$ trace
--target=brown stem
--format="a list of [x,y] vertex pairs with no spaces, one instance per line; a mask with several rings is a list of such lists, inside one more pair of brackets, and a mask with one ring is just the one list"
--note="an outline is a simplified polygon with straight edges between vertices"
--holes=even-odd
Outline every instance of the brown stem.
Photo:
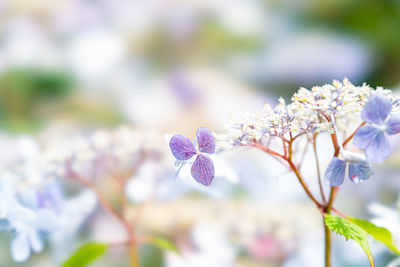
[[331,210],[332,211],[341,217],[346,218],[347,218],[347,215],[346,215],[342,212],[332,207]]
[[286,144],[284,139],[282,139],[283,150],[284,152],[284,157],[287,157],[287,153]]
[[258,143],[253,144],[255,145],[250,145],[256,147],[268,153],[281,158],[286,160],[286,157],[283,155],[279,154],[279,153],[267,148],[262,145]]
[[290,167],[295,173],[295,174],[306,193],[312,201],[316,204],[319,209],[321,209],[322,205],[318,202],[309,189],[307,185],[301,175],[299,170],[295,165],[292,160],[293,152],[293,139],[291,139],[289,143],[288,150],[288,158],[286,159]]
[[307,185],[302,177],[300,173],[294,164],[291,160],[287,160],[287,161],[289,164],[289,165],[294,172],[299,181],[306,193],[309,197],[316,205],[320,210],[322,207],[322,205],[318,202],[309,189]]
[[342,146],[345,147],[348,142],[351,141],[351,140],[359,129],[366,124],[366,122],[362,122],[352,134],[343,142]]

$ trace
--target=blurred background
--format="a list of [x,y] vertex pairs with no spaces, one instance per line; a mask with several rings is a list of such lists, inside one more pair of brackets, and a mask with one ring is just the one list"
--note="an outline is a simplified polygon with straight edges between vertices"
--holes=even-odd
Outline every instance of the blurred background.
[[[265,101],[274,104],[280,95],[287,99],[301,86],[310,87],[348,78],[356,85],[366,83],[395,90],[400,84],[400,2],[392,0],[234,0],[34,0],[0,0],[0,168],[20,158],[27,144],[20,139],[33,138],[39,147],[45,147],[50,139],[70,138],[72,134],[114,129],[125,124],[141,133],[152,130],[161,141],[146,140],[157,145],[168,161],[147,169],[159,169],[163,179],[168,180],[174,171],[173,160],[168,151],[167,136],[179,132],[193,138],[198,126],[207,126],[218,132],[229,119],[261,108]],[[306,199],[297,183],[283,169],[271,170],[277,164],[258,151],[243,151],[225,156],[221,178],[205,189],[182,177],[166,186],[169,193],[150,200],[139,224],[139,231],[160,233],[172,239],[183,252],[179,255],[167,253],[150,246],[140,248],[144,266],[192,267],[269,266],[322,266],[322,229],[318,212]],[[346,184],[339,195],[338,206],[353,215],[368,219],[375,216],[389,216],[393,226],[400,222],[397,201],[400,190],[398,179],[400,155],[395,153],[386,165],[379,167],[374,178],[362,185]],[[83,242],[113,238],[120,229],[94,211],[83,224],[76,241],[71,243],[67,250],[73,250]],[[337,237],[334,252],[336,266],[367,266],[366,258],[358,247]],[[32,256],[29,261],[17,266],[57,266],[66,256],[55,256],[50,242],[43,253]],[[1,234],[0,266],[15,266],[9,255],[9,236]],[[92,266],[127,266],[124,261],[118,262],[123,252],[117,249]],[[375,245],[377,266],[385,266],[395,256]],[[149,198],[141,189],[132,200],[133,204]],[[149,188],[145,178],[136,182],[136,188]]]

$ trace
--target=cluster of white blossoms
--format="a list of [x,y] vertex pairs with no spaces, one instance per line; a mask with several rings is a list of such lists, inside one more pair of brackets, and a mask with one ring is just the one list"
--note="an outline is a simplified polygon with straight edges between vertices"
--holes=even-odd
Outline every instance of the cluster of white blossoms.
[[249,115],[245,119],[231,123],[228,128],[226,134],[219,136],[221,141],[229,142],[232,145],[246,145],[261,142],[264,137],[277,136],[288,140],[298,135],[310,133],[318,133],[323,132],[332,133],[335,126],[339,130],[344,131],[348,130],[349,126],[357,127],[361,120],[361,110],[371,96],[378,94],[383,95],[390,99],[393,107],[392,113],[396,113],[400,111],[400,98],[393,96],[391,91],[378,87],[376,90],[365,84],[358,86],[353,85],[348,79],[344,79],[343,82],[335,81],[331,84],[312,87],[311,89],[301,88],[295,93],[291,99],[292,103],[286,104],[283,98],[279,98],[279,104],[273,108],[267,104],[264,106],[263,110]]
[[145,160],[150,159],[155,159],[159,161],[166,160],[167,151],[165,147],[165,141],[162,135],[153,131],[140,131],[130,127],[125,126],[112,130],[98,130],[88,134],[79,134],[72,136],[59,138],[52,140],[46,140],[42,150],[38,144],[32,144],[37,146],[35,155],[28,158],[22,158],[13,164],[2,169],[0,173],[3,178],[8,177],[13,180],[18,180],[19,185],[25,187],[36,186],[40,186],[47,181],[51,182],[52,180],[69,176],[67,171],[73,171],[90,179],[102,178],[99,176],[109,175],[115,172],[120,172],[124,174],[129,174]]
[[88,178],[99,178],[99,176],[112,174],[114,172],[120,172],[124,174],[129,174],[145,160],[150,159],[165,160],[166,151],[164,137],[159,133],[152,131],[141,131],[128,126],[124,126],[113,130],[98,130],[88,134],[82,134],[66,138],[61,138],[47,143],[45,149],[40,155],[41,165],[45,168],[41,173],[47,173],[47,175],[60,177],[67,175],[68,168],[83,175]]
[[[32,138],[25,138],[20,147],[21,151],[29,149],[29,155],[22,156],[15,162],[0,169],[0,221],[2,225],[0,231],[14,232],[11,244],[11,254],[15,261],[26,261],[32,251],[41,252],[44,246],[43,237],[55,236],[63,238],[64,234],[71,235],[73,231],[77,230],[96,205],[96,197],[92,191],[84,189],[72,196],[64,192],[61,179],[67,180],[77,175],[82,179],[94,183],[100,179],[108,177],[122,179],[129,183],[143,164],[148,161],[153,161],[162,166],[170,166],[164,136],[154,131],[144,131],[129,127],[120,127],[113,130],[101,130],[86,134],[58,138],[53,141],[47,139],[42,149]],[[68,233],[63,233],[63,229]]]

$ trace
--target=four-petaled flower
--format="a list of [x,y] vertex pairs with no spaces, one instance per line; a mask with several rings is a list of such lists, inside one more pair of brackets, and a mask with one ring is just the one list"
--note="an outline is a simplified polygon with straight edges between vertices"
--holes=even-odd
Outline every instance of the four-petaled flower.
[[191,173],[194,179],[198,182],[206,186],[210,185],[213,179],[215,174],[214,165],[212,161],[206,154],[210,154],[214,153],[215,149],[215,143],[214,138],[209,128],[204,127],[200,127],[197,131],[196,138],[197,136],[198,149],[196,149],[192,141],[188,138],[181,134],[174,135],[170,141],[170,148],[172,153],[176,159],[182,161],[186,161],[190,159],[195,155],[197,156],[191,167]]
[[369,178],[373,174],[373,170],[372,166],[369,161],[364,159],[358,155],[346,151],[342,151],[342,155],[344,160],[339,159],[338,157],[334,157],[331,161],[326,170],[325,175],[325,183],[333,187],[339,186],[343,183],[347,166],[348,168],[348,175],[351,181],[355,183],[359,183]]
[[376,95],[371,97],[364,107],[361,114],[363,120],[369,124],[361,127],[356,133],[354,137],[354,145],[360,149],[365,150],[368,159],[374,163],[381,163],[388,157],[391,152],[391,147],[385,136],[385,133],[392,135],[396,134],[400,132],[400,114],[391,115],[390,113],[392,109],[392,103],[390,99],[382,95]]

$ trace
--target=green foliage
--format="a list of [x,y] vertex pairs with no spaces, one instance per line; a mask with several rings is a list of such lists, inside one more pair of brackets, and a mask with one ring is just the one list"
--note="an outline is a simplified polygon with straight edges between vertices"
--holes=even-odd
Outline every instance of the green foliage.
[[158,236],[153,236],[155,237],[150,237],[148,241],[155,246],[161,249],[161,250],[172,251],[176,253],[180,252],[179,251],[178,249],[172,241],[164,237]]
[[324,215],[326,226],[332,231],[345,237],[346,240],[351,239],[355,241],[359,244],[366,254],[369,260],[371,267],[373,267],[374,263],[370,249],[367,237],[368,236],[367,232],[360,227],[354,223],[346,219],[328,214]]
[[160,267],[164,266],[164,258],[163,251],[156,246],[149,244],[144,244],[139,247],[139,252],[140,266],[143,267]]
[[4,126],[12,130],[21,131],[26,131],[36,127],[40,122],[40,115],[36,114],[38,109],[44,105],[42,104],[47,104],[46,100],[55,100],[62,97],[70,91],[72,87],[72,80],[69,75],[61,71],[34,69],[13,69],[0,74],[0,120]]
[[398,48],[400,45],[400,6],[399,1],[387,0],[328,0],[326,1],[312,0],[309,7],[302,16],[305,20],[310,22],[319,27],[327,27],[342,31],[353,37],[363,40],[376,55],[377,61],[367,82],[373,86],[380,85],[385,87],[397,85],[400,79],[398,74],[400,69],[400,51]]
[[400,251],[399,250],[396,246],[393,241],[392,235],[390,231],[383,227],[379,227],[372,223],[368,221],[356,218],[350,217],[347,218],[347,219],[357,225],[377,240],[381,242],[394,252],[400,255]]
[[222,53],[228,51],[253,51],[259,49],[261,46],[261,39],[256,36],[241,34],[234,33],[225,28],[217,22],[212,20],[208,20],[203,26],[199,33],[198,39],[197,41],[202,45],[202,49],[206,48],[210,51],[214,50],[215,52]]
[[63,263],[62,267],[83,267],[88,265],[101,256],[106,252],[107,248],[107,244],[92,242],[94,243],[89,243],[83,246],[76,251]]

